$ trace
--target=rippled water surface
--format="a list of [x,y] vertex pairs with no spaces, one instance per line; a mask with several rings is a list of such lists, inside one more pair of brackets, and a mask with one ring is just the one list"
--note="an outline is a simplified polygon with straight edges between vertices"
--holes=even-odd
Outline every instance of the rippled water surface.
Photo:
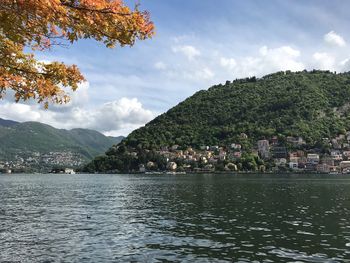
[[208,262],[350,262],[350,177],[284,176],[186,175],[170,176],[116,175],[0,175],[0,262]]

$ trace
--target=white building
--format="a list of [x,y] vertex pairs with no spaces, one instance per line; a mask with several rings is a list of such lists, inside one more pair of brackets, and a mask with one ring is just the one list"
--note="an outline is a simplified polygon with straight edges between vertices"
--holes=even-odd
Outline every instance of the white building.
[[177,164],[174,162],[169,162],[167,165],[167,169],[170,170],[174,171],[175,170],[177,169]]
[[318,154],[313,154],[309,153],[311,154],[307,154],[307,162],[313,164],[318,164],[320,160],[320,158]]
[[64,170],[65,174],[75,174],[75,171],[73,169],[69,168],[65,168],[65,172]]
[[232,143],[231,145],[231,149],[240,150],[242,148],[241,144]]
[[341,161],[340,164],[340,168],[343,170],[347,168],[350,168],[350,161]]
[[296,162],[289,162],[289,167],[290,169],[294,169],[294,170],[298,169],[298,163]]
[[268,159],[270,157],[269,148],[269,141],[267,140],[259,140],[258,143],[258,151],[260,155],[263,159]]
[[343,157],[342,154],[340,150],[332,150],[331,152],[331,156],[333,160],[340,161],[344,158]]
[[219,153],[219,159],[221,160],[225,160],[226,158],[226,153],[227,155],[226,151],[222,150],[220,150]]
[[277,158],[274,160],[276,165],[279,166],[283,166],[287,164],[287,162],[286,158]]
[[139,172],[143,173],[146,172],[146,169],[144,164],[140,164],[139,167]]

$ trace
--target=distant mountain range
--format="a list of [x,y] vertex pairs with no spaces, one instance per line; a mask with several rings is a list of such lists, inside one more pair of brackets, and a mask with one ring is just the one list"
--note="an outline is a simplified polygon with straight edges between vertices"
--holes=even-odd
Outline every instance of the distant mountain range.
[[25,122],[21,123],[10,120],[5,120],[0,118],[0,165],[9,162],[18,167],[30,166],[28,160],[37,164],[43,161],[43,156],[48,167],[51,163],[59,165],[62,158],[62,164],[69,165],[69,157],[76,156],[72,159],[79,159],[78,163],[83,163],[90,160],[99,155],[104,153],[109,147],[120,142],[125,137],[108,137],[97,131],[86,129],[73,129],[71,130],[57,129],[49,125],[37,122]]

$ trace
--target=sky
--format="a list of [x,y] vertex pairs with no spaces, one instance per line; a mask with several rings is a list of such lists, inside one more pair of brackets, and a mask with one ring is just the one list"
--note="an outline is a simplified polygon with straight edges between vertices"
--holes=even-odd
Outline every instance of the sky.
[[[140,9],[148,10],[156,27],[156,34],[152,39],[136,43],[133,47],[109,49],[94,40],[82,40],[67,48],[58,47],[46,52],[36,54],[38,59],[46,61],[62,61],[68,64],[76,64],[87,79],[71,97],[71,102],[66,105],[51,105],[48,110],[34,102],[14,103],[10,93],[0,103],[0,117],[20,121],[38,121],[63,129],[82,128],[95,129],[105,134],[114,136],[125,135],[142,126],[158,115],[165,112],[196,92],[227,80],[255,76],[259,77],[281,70],[299,71],[306,69],[321,69],[341,72],[350,70],[350,17],[348,13],[350,1],[326,0],[216,0],[140,0]],[[135,1],[129,0],[125,3],[134,7]]]

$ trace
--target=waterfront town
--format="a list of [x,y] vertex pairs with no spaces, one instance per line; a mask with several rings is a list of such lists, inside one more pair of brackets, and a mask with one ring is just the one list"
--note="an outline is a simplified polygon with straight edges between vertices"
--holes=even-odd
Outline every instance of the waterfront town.
[[[173,145],[169,147],[162,147],[155,152],[165,163],[166,169],[160,169],[157,161],[149,161],[139,165],[139,169],[130,171],[143,173],[152,172],[162,172],[166,171],[174,173],[193,172],[285,172],[314,173],[329,173],[333,174],[344,173],[350,173],[350,132],[345,132],[332,139],[324,138],[321,143],[322,147],[310,147],[302,137],[296,137],[288,136],[281,139],[276,136],[272,136],[271,138],[258,140],[251,148],[247,149],[240,143],[234,142],[225,146],[202,146],[197,149],[190,147],[183,147],[179,145]],[[68,151],[54,152],[44,153],[34,152],[17,155],[10,161],[0,161],[0,171],[5,173],[18,172],[36,172],[75,173],[72,168],[76,169],[84,165],[85,160],[81,156]],[[134,158],[138,157],[138,152],[129,149],[127,154]],[[248,136],[244,132],[240,136],[241,141],[248,140]]]
[[[345,134],[340,134],[333,139],[323,138],[322,144],[322,148],[313,148],[307,147],[306,143],[302,137],[286,137],[283,143],[275,136],[268,139],[258,140],[254,146],[249,152],[244,150],[241,144],[233,142],[227,146],[202,146],[198,149],[194,149],[190,147],[183,149],[178,145],[174,145],[170,147],[164,147],[157,152],[167,160],[167,171],[209,172],[221,171],[272,172],[304,172],[327,173],[335,174],[340,173],[350,173],[350,132],[345,132]],[[157,165],[151,161],[145,164],[141,164],[139,168],[139,172],[146,172],[151,170]],[[247,140],[247,135],[243,133],[240,136]],[[248,161],[248,167],[243,163]],[[129,153],[136,156],[136,152]]]
[[4,160],[0,161],[0,172],[8,173],[15,172],[29,172],[33,171],[38,172],[49,172],[55,169],[62,168],[68,172],[65,173],[72,173],[72,169],[80,166],[84,163],[84,159],[81,155],[68,151],[60,151],[58,152],[49,152],[45,153],[35,152],[22,152],[17,154],[13,157],[9,158],[9,160]]

